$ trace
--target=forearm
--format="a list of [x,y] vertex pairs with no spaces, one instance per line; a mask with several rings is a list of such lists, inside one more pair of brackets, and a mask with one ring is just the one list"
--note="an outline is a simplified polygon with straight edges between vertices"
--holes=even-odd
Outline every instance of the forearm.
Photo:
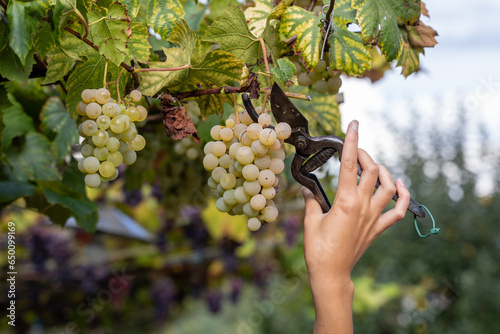
[[352,306],[354,291],[354,286],[349,277],[345,279],[336,279],[329,282],[311,282],[311,286],[314,302],[316,314],[314,329],[314,334],[353,334]]

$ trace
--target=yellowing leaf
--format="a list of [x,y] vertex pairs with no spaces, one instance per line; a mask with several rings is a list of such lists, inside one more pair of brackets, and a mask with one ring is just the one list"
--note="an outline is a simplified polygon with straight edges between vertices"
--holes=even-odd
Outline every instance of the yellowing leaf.
[[253,35],[258,37],[262,36],[267,24],[267,20],[270,14],[274,8],[272,4],[272,0],[259,0],[255,1],[255,6],[249,7],[244,11],[245,18],[249,22],[248,26]]
[[310,69],[315,68],[319,60],[320,54],[320,45],[322,37],[320,17],[314,12],[310,12],[298,6],[290,6],[284,13],[281,20],[279,30],[284,40],[296,35],[297,36],[297,40],[294,45],[294,50],[299,53],[306,67]]
[[149,0],[148,4],[148,8],[147,15],[148,25],[152,27],[155,32],[159,34],[163,39],[167,40],[174,29],[175,26],[179,19],[180,19],[184,16],[184,12],[183,7],[179,0]]
[[146,63],[149,61],[150,49],[150,45],[148,41],[149,34],[147,27],[140,23],[132,22],[130,26],[132,33],[127,43],[129,57],[134,59],[139,62]]
[[402,34],[403,38],[403,49],[401,54],[397,62],[397,66],[402,67],[402,74],[406,77],[415,72],[420,68],[419,57],[420,53],[425,54],[424,48],[420,47],[415,47],[410,44],[409,39],[409,34],[404,27],[401,27],[400,30]]

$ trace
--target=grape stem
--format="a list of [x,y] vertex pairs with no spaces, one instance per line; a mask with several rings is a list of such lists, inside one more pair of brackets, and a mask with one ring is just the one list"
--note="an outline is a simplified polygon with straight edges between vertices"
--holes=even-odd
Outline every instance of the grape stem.
[[[103,88],[106,88],[107,84],[107,80],[106,82],[107,77],[108,63],[108,59],[106,59],[104,71],[103,82]],[[119,86],[118,83],[117,86]]]
[[234,123],[238,124],[240,123],[238,109],[237,97],[235,93],[233,95],[234,100],[234,104],[235,114],[236,122]]
[[120,78],[122,74],[125,69],[124,67],[120,72],[118,76],[116,81],[117,97],[118,103],[121,103],[121,99],[119,86],[120,82]]
[[266,67],[266,71],[269,77],[270,76],[271,76],[270,68],[269,67],[269,63],[268,61],[266,47],[263,39],[261,38],[259,38],[260,43],[262,48],[264,61]]

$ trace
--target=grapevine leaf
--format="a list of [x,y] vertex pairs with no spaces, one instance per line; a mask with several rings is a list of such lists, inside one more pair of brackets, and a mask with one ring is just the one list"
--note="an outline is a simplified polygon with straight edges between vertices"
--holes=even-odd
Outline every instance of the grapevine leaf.
[[404,27],[400,27],[400,30],[403,36],[403,50],[397,62],[397,66],[402,67],[402,74],[406,77],[415,72],[419,70],[420,65],[419,58],[420,53],[425,54],[424,48],[420,47],[412,46],[409,41],[409,33]]
[[278,3],[278,4],[272,11],[269,15],[268,20],[269,21],[273,19],[279,20],[290,5],[292,4],[293,0],[283,0]]
[[61,30],[66,22],[67,19],[76,7],[76,0],[56,0],[54,7],[53,15],[53,19],[55,28],[54,29],[54,36],[56,41],[59,41],[61,36]]
[[[105,68],[106,59],[102,56],[92,55],[94,56],[88,56],[87,60],[77,65],[69,77],[67,83],[67,88],[68,92],[66,96],[66,105],[68,112],[73,119],[76,115],[75,107],[81,99],[81,94],[84,89],[95,89],[102,88]],[[117,78],[121,68],[109,62],[107,71],[108,77],[108,81],[115,81]],[[122,74],[120,81],[120,94],[123,96],[125,86],[128,76],[127,72]],[[110,89],[111,95],[116,100],[116,89]]]
[[435,37],[439,35],[434,29],[428,26],[421,22],[419,24],[414,26],[406,26],[409,33],[409,39],[412,46],[417,47],[434,47],[437,43]]
[[64,106],[58,97],[50,97],[42,108],[40,116],[42,124],[42,129],[47,129],[57,134],[51,144],[52,150],[58,162],[62,162],[70,151],[73,144],[78,142],[79,135],[75,123],[69,116]]
[[315,68],[319,60],[320,54],[320,43],[322,39],[320,25],[320,19],[316,13],[310,12],[298,6],[293,6],[287,8],[282,17],[279,29],[280,33],[283,37],[283,39],[287,39],[297,35],[297,40],[293,47],[296,52],[300,53],[306,67],[310,69]]
[[430,18],[429,13],[424,2],[421,2],[421,15]]
[[330,64],[332,69],[337,70],[341,70],[350,75],[362,75],[365,70],[369,70],[371,65],[371,57],[368,50],[365,46],[361,37],[347,29],[347,25],[355,21],[355,12],[350,6],[350,0],[340,0],[335,2],[335,7],[334,16],[332,22],[332,33],[328,36],[328,41],[330,45]]
[[41,27],[38,32],[35,36],[33,42],[38,55],[40,59],[44,59],[49,52],[55,48],[55,42],[50,25],[50,23],[43,21]]
[[197,100],[199,106],[203,116],[214,114],[221,114],[224,110],[224,105],[225,103],[229,104],[233,104],[233,99],[229,95],[222,92],[223,93],[217,94],[200,96]]
[[219,44],[222,50],[232,53],[236,58],[241,59],[247,64],[255,64],[258,59],[262,57],[262,50],[259,39],[254,36],[250,31],[243,12],[239,7],[231,6],[226,9],[225,13],[216,19],[209,28],[205,34],[203,40],[209,42]]
[[20,103],[17,102],[11,94],[7,94],[6,98],[2,106],[3,107],[8,104],[10,107],[2,110],[1,112],[3,115],[3,122],[5,126],[2,132],[2,140],[3,150],[7,151],[11,144],[14,138],[28,133],[35,130],[35,128],[32,119],[24,111]]
[[49,182],[45,181],[39,181],[38,184],[42,188],[48,202],[53,205],[60,205],[71,211],[78,224],[88,232],[95,232],[98,219],[98,206],[86,198],[80,193],[73,190],[61,183],[53,181]]
[[99,52],[107,58],[117,65],[124,61],[128,53],[126,44],[130,34],[130,28],[126,8],[118,3],[113,3],[108,10],[101,7],[93,6],[91,10],[88,11],[89,26],[93,41],[93,43],[99,47]]
[[0,74],[5,78],[11,81],[23,82],[27,81],[31,72],[33,66],[35,62],[33,55],[33,50],[31,50],[26,58],[25,66],[22,64],[19,58],[15,53],[10,47],[6,47],[0,51]]
[[277,79],[277,80],[281,85],[285,85],[289,80],[292,80],[292,83],[297,84],[296,80],[297,80],[294,74],[296,71],[295,65],[289,60],[286,58],[282,58],[277,61],[279,67],[273,67],[271,70]]
[[164,117],[164,123],[166,135],[168,137],[172,136],[173,140],[179,140],[183,138],[188,137],[192,135],[196,142],[199,142],[199,138],[195,127],[184,106],[173,106],[165,104],[162,107],[162,113]]
[[150,46],[148,42],[148,37],[149,35],[147,27],[140,23],[132,22],[130,26],[132,33],[127,43],[129,54],[131,58],[133,58],[139,62],[148,63],[149,59],[150,51]]
[[139,11],[141,7],[141,0],[121,0],[120,2],[127,8],[129,16],[133,19],[134,18],[137,16]]
[[23,181],[0,181],[0,203],[4,203],[9,202],[18,198],[28,196],[33,196],[35,188],[31,183]]
[[249,29],[254,36],[261,37],[267,25],[267,21],[270,14],[274,9],[272,2],[272,0],[255,0],[255,6],[247,8],[244,12],[245,18],[249,23],[248,25]]
[[30,29],[32,25],[27,23],[28,18],[26,16],[26,7],[24,3],[16,0],[13,0],[8,2],[7,13],[7,18],[9,23],[10,33],[9,39],[10,45],[15,54],[17,55],[22,66],[24,66],[26,61],[27,56],[32,46],[31,34],[35,31]]
[[176,24],[185,14],[182,5],[179,0],[149,0],[148,5],[147,17],[148,25],[165,40],[167,40],[174,29]]
[[0,50],[2,50],[8,45],[9,41],[9,29],[7,24],[2,20],[0,20]]
[[15,150],[12,148],[6,152],[7,159],[15,172],[13,175],[19,180],[56,180],[58,177],[58,172],[54,165],[54,158],[50,150],[50,142],[43,134],[36,132],[29,132],[25,137],[25,141],[24,145],[20,151]]

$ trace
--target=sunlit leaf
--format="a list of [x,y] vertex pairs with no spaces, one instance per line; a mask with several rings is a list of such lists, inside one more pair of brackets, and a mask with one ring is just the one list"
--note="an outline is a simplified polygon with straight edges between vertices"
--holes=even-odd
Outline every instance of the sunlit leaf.
[[273,73],[280,84],[285,85],[290,79],[293,83],[297,84],[297,80],[294,74],[296,72],[296,68],[295,66],[291,61],[286,58],[280,58],[282,59],[278,59],[277,64],[280,67],[273,67],[271,70],[272,74]]
[[150,45],[148,41],[149,34],[147,27],[139,23],[133,22],[129,24],[132,32],[132,33],[127,43],[128,50],[130,57],[138,61],[139,62],[146,63],[149,61],[150,49]]
[[167,40],[172,32],[175,26],[179,19],[183,18],[184,12],[182,4],[177,0],[149,0],[148,5],[148,10],[147,15],[148,21],[148,25],[152,27],[155,32],[159,34],[162,38]]
[[270,14],[274,8],[271,0],[255,0],[255,6],[248,7],[244,12],[245,17],[248,22],[248,26],[251,32],[255,36],[260,37],[264,31],[266,27],[268,18]]

